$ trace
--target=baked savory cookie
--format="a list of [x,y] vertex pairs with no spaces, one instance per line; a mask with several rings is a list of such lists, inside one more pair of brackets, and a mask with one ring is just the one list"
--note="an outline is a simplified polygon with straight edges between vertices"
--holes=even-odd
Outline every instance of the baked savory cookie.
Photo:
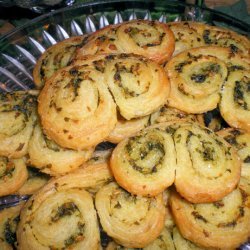
[[100,237],[96,212],[93,203],[92,195],[85,190],[80,184],[74,185],[74,179],[69,178],[67,182],[73,184],[70,186],[67,185],[63,186],[58,183],[54,185],[49,184],[43,187],[40,191],[33,195],[25,205],[21,212],[20,220],[17,231],[17,237],[18,245],[20,250],[35,249],[87,249],[99,250]]
[[31,195],[33,194],[41,188],[49,181],[50,177],[49,175],[39,172],[38,169],[32,167],[28,167],[28,177],[26,181],[21,187],[21,188],[16,191],[15,194],[20,195]]
[[17,225],[19,221],[19,217],[20,211],[23,206],[23,203],[19,203],[18,205],[8,208],[6,208],[0,211],[0,249],[3,250],[11,250],[16,249],[16,231]]
[[98,72],[103,74],[104,78],[104,81],[112,95],[119,111],[119,115],[128,120],[145,116],[150,114],[158,109],[166,102],[170,89],[170,84],[163,67],[151,60],[139,55],[131,54],[110,54],[108,55],[89,55],[81,57],[74,61],[74,65],[90,65],[95,68]]
[[105,232],[115,240],[119,244],[128,247],[142,248],[149,244],[159,236],[164,226],[165,214],[165,209],[162,197],[162,194],[151,198],[133,195],[127,192],[115,183],[110,183],[100,189],[96,195],[95,202],[101,224]]
[[174,144],[172,136],[164,131],[155,128],[151,129],[145,130],[138,134],[124,140],[117,145],[112,154],[110,162],[111,168],[117,183],[125,189],[133,194],[154,196],[160,193],[169,186],[173,184],[175,178],[176,164],[176,156]]
[[223,53],[225,57],[229,52],[227,49],[215,47],[203,47],[201,48],[196,48],[184,51],[171,59],[165,67],[167,73],[169,77],[171,88],[169,99],[169,105],[173,107],[184,111],[188,113],[202,113],[216,108],[220,98],[219,91],[227,76],[228,70],[225,62],[216,56]]
[[94,68],[87,65],[78,65],[66,67],[58,71],[47,81],[38,98],[38,112],[41,118],[41,123],[46,135],[53,140],[60,146],[77,150],[87,149],[96,145],[104,140],[114,128],[117,121],[116,114],[116,106],[106,85],[103,78],[103,74]]
[[250,209],[249,204],[247,205],[249,198],[243,190],[237,188],[221,200],[216,202],[210,203],[193,204],[188,202],[176,193],[171,194],[170,200],[171,208],[177,226],[184,238],[189,240],[202,247],[221,249],[234,249],[238,247],[247,240],[250,234],[250,229],[249,225],[250,217]]
[[110,55],[105,57],[106,65],[104,73],[105,81],[111,92],[118,107],[120,113],[125,119],[130,120],[130,119],[148,115],[156,110],[166,102],[170,89],[170,85],[164,69],[156,63],[144,57],[131,54],[119,54],[117,55]]
[[216,108],[220,98],[220,90],[229,73],[233,72],[237,72],[241,70],[249,70],[250,66],[250,59],[241,54],[233,54],[229,48],[225,48],[213,46],[208,46],[206,47],[194,48],[185,51],[172,58],[165,67],[167,73],[171,84],[171,89],[169,99],[169,105],[176,108],[184,111],[188,113],[202,113]]
[[27,154],[28,147],[28,143],[33,130],[33,126],[36,120],[36,105],[37,91],[31,91],[27,92],[23,91],[17,91],[10,93],[0,93],[0,156],[5,156],[13,158],[19,158]]
[[164,123],[174,121],[179,121],[194,122],[202,124],[200,125],[204,125],[204,124],[203,120],[199,118],[200,115],[189,114],[180,110],[165,105],[162,107],[157,111],[150,115],[150,123],[151,125],[160,123]]
[[250,178],[250,133],[243,130],[232,128],[226,128],[217,132],[218,135],[223,137],[227,142],[234,146],[242,162],[241,176]]
[[235,188],[239,182],[241,170],[241,163],[235,149],[223,139],[207,128],[198,126],[197,124],[188,124],[182,123],[174,134],[174,139],[176,152],[177,162],[175,184],[176,189],[184,198],[193,203],[213,202],[221,199]]
[[68,65],[73,57],[75,52],[77,48],[83,46],[87,39],[87,36],[75,36],[77,37],[72,37],[59,42],[52,46],[47,49],[42,55],[37,62],[34,68],[33,73],[34,82],[37,88],[42,88],[46,80],[50,77],[58,70]]
[[28,177],[28,174],[26,166],[25,161],[23,158],[19,159],[9,159],[6,157],[0,157],[0,197],[3,196],[7,195],[12,194],[15,192],[24,184]]
[[43,172],[53,176],[65,174],[79,167],[90,158],[93,152],[93,147],[87,150],[77,151],[63,148],[59,146],[54,142],[46,137],[43,133],[39,124],[37,124],[34,129],[31,139],[30,139],[28,151],[29,155],[29,164],[39,169]]
[[[203,23],[195,22],[188,22],[188,26],[202,36],[204,43],[209,46],[214,45],[222,47],[226,47],[230,48],[231,52],[234,53],[241,53],[246,55],[250,55],[250,42],[248,38],[233,31],[225,28],[220,28],[222,27],[208,25]],[[182,23],[185,25],[186,22]]]
[[159,63],[163,63],[167,61],[171,56],[174,50],[174,36],[172,32],[169,28],[167,24],[156,21],[140,20],[133,20],[117,25],[111,25],[104,28],[94,33],[90,36],[86,45],[82,46],[77,52],[76,59],[84,55],[92,54],[115,53],[132,53],[141,55],[153,60]]
[[183,237],[180,233],[177,227],[175,226],[173,229],[173,237],[174,245],[176,250],[204,250],[204,248],[201,248],[196,245],[190,241],[184,238]]
[[219,105],[220,111],[222,116],[230,126],[246,130],[250,133],[250,93],[249,89],[250,81],[250,70],[239,70],[230,73],[228,77],[226,82],[225,82],[221,91],[221,100]]
[[114,129],[109,135],[106,139],[108,141],[114,143],[118,143],[124,139],[133,135],[143,129],[148,125],[149,120],[149,116],[145,116],[140,118],[137,118],[129,120],[129,121],[118,115],[118,120],[116,125]]
[[168,23],[169,28],[171,29],[174,34],[175,38],[175,48],[174,55],[176,55],[185,50],[196,47],[200,47],[205,45],[205,43],[201,34],[200,34],[188,24],[191,22],[170,22],[172,23]]

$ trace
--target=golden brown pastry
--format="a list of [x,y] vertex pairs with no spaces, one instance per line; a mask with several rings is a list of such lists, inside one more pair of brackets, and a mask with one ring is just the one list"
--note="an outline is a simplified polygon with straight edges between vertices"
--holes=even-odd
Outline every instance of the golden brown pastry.
[[37,88],[42,88],[46,80],[50,77],[58,70],[68,65],[73,57],[75,52],[77,48],[83,46],[87,39],[87,38],[86,34],[85,36],[78,36],[69,38],[57,43],[46,50],[39,59],[36,64],[34,68],[33,73],[34,82]]
[[219,105],[220,111],[222,116],[230,126],[237,128],[246,130],[250,133],[250,96],[249,92],[250,74],[250,70],[240,70],[232,72],[229,75],[226,82],[225,82],[221,91],[221,100]]
[[170,22],[172,23],[168,23],[169,28],[171,29],[174,34],[175,38],[175,48],[174,55],[176,55],[185,50],[196,47],[200,47],[205,45],[205,43],[201,34],[200,34],[193,28],[188,24],[191,22]]
[[110,25],[92,34],[89,38],[87,43],[77,51],[76,59],[78,59],[84,55],[93,54],[127,53],[132,53],[141,55],[153,60],[159,63],[163,63],[167,61],[171,56],[174,50],[174,36],[172,32],[166,24],[157,21],[139,20],[133,20],[117,25]]
[[204,250],[204,248],[201,248],[196,245],[190,241],[184,238],[183,237],[180,233],[177,227],[174,227],[173,230],[173,239],[174,245],[176,250]]
[[106,67],[104,73],[105,80],[113,96],[120,113],[125,119],[130,120],[130,119],[148,115],[165,103],[169,93],[169,82],[165,73],[162,67],[156,63],[143,57],[130,54],[121,54],[117,55],[106,56]]
[[156,128],[143,131],[137,135],[131,137],[120,142],[114,150],[111,157],[110,165],[115,178],[119,185],[133,194],[154,196],[160,193],[169,186],[173,184],[175,178],[176,164],[175,148],[172,136],[165,131],[161,131]]
[[198,115],[189,114],[177,109],[165,105],[162,107],[157,111],[150,115],[150,124],[155,124],[168,122],[175,121],[181,121],[194,122],[201,123],[202,126],[204,123],[203,121],[199,119]]
[[214,47],[196,48],[184,51],[171,59],[168,63],[165,68],[170,80],[171,88],[169,99],[169,105],[173,107],[184,111],[188,113],[202,113],[216,108],[220,98],[219,91],[225,79],[226,79],[228,70],[225,62],[216,56],[222,53],[224,57],[229,52],[227,49]]
[[23,184],[19,190],[17,190],[16,194],[21,195],[31,195],[33,194],[41,188],[48,182],[50,178],[49,175],[39,172],[36,168],[30,167],[28,167],[28,178],[24,184]]
[[246,55],[250,53],[250,43],[248,38],[233,31],[225,28],[220,28],[222,27],[208,25],[203,23],[195,22],[188,22],[188,26],[202,36],[204,43],[209,46],[214,46],[214,45],[222,47],[229,47],[232,53],[241,53]]
[[220,137],[210,130],[201,127],[196,124],[188,124],[182,123],[174,134],[174,138],[177,160],[176,177],[174,182],[177,190],[184,198],[193,203],[213,202],[222,199],[224,196],[233,191],[239,182],[241,170],[241,163],[235,150],[233,147]]
[[54,142],[46,137],[42,132],[40,125],[41,124],[37,124],[34,129],[31,139],[30,139],[28,151],[29,155],[29,163],[43,172],[53,176],[65,174],[79,167],[90,158],[93,152],[93,148],[85,150],[77,151],[63,148],[59,146]]
[[108,90],[103,78],[103,74],[91,66],[85,65],[78,65],[64,68],[58,71],[47,81],[38,98],[38,111],[41,118],[41,123],[46,135],[62,147],[78,150],[87,149],[96,145],[104,140],[113,129],[117,121],[116,114],[116,106],[109,91]]
[[242,162],[242,165],[241,176],[249,177],[250,179],[250,133],[243,130],[232,128],[226,128],[217,132],[218,135],[221,136],[236,149],[239,156]]
[[172,58],[165,67],[167,73],[170,80],[171,88],[169,99],[169,105],[189,113],[201,113],[215,109],[220,100],[220,90],[226,79],[227,81],[228,74],[232,72],[249,69],[249,59],[240,54],[233,54],[229,48],[225,48],[213,46],[206,47],[194,48],[185,51]]
[[[99,246],[100,238],[97,217],[91,194],[84,190],[84,188],[78,183],[74,186],[74,179],[69,175],[67,183],[64,176],[65,184],[64,186],[58,182],[53,185],[49,184],[45,186],[37,193],[29,199],[21,213],[20,220],[17,231],[17,237],[18,245],[20,250],[35,249],[61,249],[65,248],[70,249],[88,250],[89,249],[98,250]],[[68,182],[72,185],[67,185]]]
[[241,188],[237,188],[221,200],[216,202],[210,203],[193,204],[186,201],[175,192],[170,198],[170,202],[175,221],[183,237],[203,247],[212,248],[228,248],[232,249],[236,248],[247,240],[250,234],[250,229],[249,225],[250,217],[250,208],[247,204],[249,197]]
[[104,76],[104,81],[112,94],[120,115],[127,120],[142,117],[150,114],[162,106],[166,101],[169,94],[170,88],[168,79],[164,70],[160,65],[142,56],[131,54],[111,54],[107,55],[90,55],[82,57],[74,61],[74,65],[90,65],[96,69],[100,73]]
[[90,55],[120,53],[124,51],[118,46],[117,29],[118,28],[120,24],[117,25],[109,25],[99,30],[98,30],[90,35],[89,36],[85,44],[77,49],[76,52],[76,56],[75,54],[74,60],[77,60],[81,58],[86,55]]
[[20,158],[27,154],[28,147],[28,143],[33,130],[33,126],[36,120],[36,96],[37,92],[33,91],[25,92],[27,91],[17,91],[10,93],[0,93],[0,156],[5,156],[13,158]]
[[162,195],[160,195],[151,198],[132,195],[121,188],[115,183],[109,183],[109,184],[100,189],[96,195],[95,202],[101,224],[105,232],[110,236],[118,243],[126,247],[134,247],[140,248],[144,247],[158,237],[164,227],[165,209],[163,202]]
[[139,118],[132,119],[128,121],[126,120],[122,117],[118,115],[118,120],[116,125],[114,129],[109,135],[106,139],[108,141],[114,143],[118,143],[124,139],[131,136],[144,128],[148,125],[149,117],[150,116],[147,116]]
[[7,195],[12,194],[15,192],[24,184],[28,177],[28,174],[25,161],[23,158],[17,159],[9,159],[6,157],[0,157],[0,197],[3,196]]
[[17,225],[19,221],[19,217],[20,211],[24,204],[23,203],[19,203],[18,205],[0,210],[0,249],[3,250],[12,250],[16,249],[16,231]]
[[142,55],[157,62],[161,64],[167,61],[171,57],[174,50],[174,36],[172,32],[169,28],[167,24],[156,21],[140,20],[135,20],[124,23],[117,28],[117,34],[119,45],[125,53],[133,53]]

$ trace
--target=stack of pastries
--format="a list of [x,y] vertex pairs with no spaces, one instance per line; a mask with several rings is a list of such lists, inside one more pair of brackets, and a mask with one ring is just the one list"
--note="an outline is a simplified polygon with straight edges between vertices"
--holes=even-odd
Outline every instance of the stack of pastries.
[[[116,25],[110,25],[92,34],[67,39],[47,49],[37,62],[33,72],[36,90],[0,93],[0,196],[15,194],[27,194],[31,196],[27,202],[0,212],[0,249],[115,249],[235,249],[250,238],[250,56],[250,42],[247,38],[232,31],[200,23],[191,22],[161,23],[157,21],[135,20]],[[212,117],[208,123],[207,118],[216,111],[219,119]],[[108,150],[101,149],[105,142],[110,142]]]

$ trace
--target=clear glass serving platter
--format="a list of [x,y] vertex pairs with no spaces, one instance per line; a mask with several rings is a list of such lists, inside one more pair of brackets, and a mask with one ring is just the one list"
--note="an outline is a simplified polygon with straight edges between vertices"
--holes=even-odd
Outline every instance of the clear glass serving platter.
[[[36,18],[31,21],[7,34],[0,37],[0,92],[9,92],[14,90],[31,89],[35,87],[33,83],[32,72],[37,60],[46,49],[52,45],[60,41],[73,36],[91,33],[110,24],[116,24],[128,20],[139,19],[158,20],[162,22],[168,22],[186,20],[200,21],[210,24],[228,28],[247,36],[250,36],[250,25],[234,18],[207,8],[203,8],[178,1],[158,0],[107,0],[100,2],[91,2],[79,4],[54,11]],[[29,196],[17,196],[13,195],[0,198],[0,210],[6,207],[12,206],[16,204],[21,200],[26,200]],[[250,250],[250,242],[243,245],[240,249],[245,250]]]

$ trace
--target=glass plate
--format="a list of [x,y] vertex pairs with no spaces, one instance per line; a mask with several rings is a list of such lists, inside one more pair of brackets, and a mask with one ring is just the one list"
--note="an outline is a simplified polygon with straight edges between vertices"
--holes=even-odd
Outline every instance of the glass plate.
[[[201,21],[210,24],[228,28],[245,35],[249,36],[250,28],[248,24],[227,15],[205,8],[201,8],[197,6],[178,1],[148,0],[108,0],[100,2],[88,2],[57,10],[34,19],[31,21],[7,34],[0,37],[0,91],[8,91],[34,88],[32,75],[32,71],[37,60],[46,49],[57,42],[73,36],[80,35],[93,32],[110,24],[116,24],[127,20],[140,19],[157,20],[164,22],[186,20]],[[0,198],[0,210],[7,207],[16,205],[20,200],[27,200],[29,196],[21,196],[12,195]],[[243,245],[240,249],[245,250],[250,250],[250,242]]]

